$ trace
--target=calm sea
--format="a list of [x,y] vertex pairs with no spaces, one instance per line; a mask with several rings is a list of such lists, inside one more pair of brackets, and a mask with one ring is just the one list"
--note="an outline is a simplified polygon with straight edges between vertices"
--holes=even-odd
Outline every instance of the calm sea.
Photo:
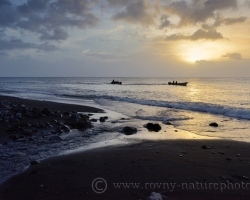
[[[104,108],[118,112],[128,116],[143,120],[160,121],[170,121],[178,128],[194,132],[201,135],[213,136],[246,141],[250,141],[250,78],[116,78],[116,80],[122,81],[122,85],[114,85],[110,84],[113,78],[0,78],[0,93],[10,95],[27,98],[55,100],[60,99],[66,99],[69,101],[75,99],[80,99],[84,101],[93,102]],[[188,82],[187,87],[179,86],[169,86],[168,81]],[[215,129],[207,125],[212,122],[217,122],[220,126]]]

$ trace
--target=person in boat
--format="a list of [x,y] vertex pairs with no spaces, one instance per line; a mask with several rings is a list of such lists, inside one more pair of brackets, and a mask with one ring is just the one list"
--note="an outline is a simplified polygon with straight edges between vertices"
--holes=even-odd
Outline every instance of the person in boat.
[[177,80],[175,84],[177,85]]
[[112,83],[114,83],[115,82],[113,78]]

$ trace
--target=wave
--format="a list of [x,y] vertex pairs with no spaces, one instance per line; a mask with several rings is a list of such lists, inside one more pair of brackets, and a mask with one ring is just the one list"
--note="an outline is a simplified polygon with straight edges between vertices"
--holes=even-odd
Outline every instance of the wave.
[[[242,119],[245,119],[250,120],[250,109],[248,108],[242,108],[234,107],[223,105],[213,104],[201,102],[180,102],[162,101],[139,99],[126,97],[122,97],[106,95],[97,95],[93,94],[87,95],[81,95],[56,93],[56,95],[52,90],[51,92],[39,91],[39,94],[53,95],[63,97],[74,98],[85,99],[89,99],[93,100],[98,99],[104,99],[114,101],[131,103],[149,106],[161,107],[177,109],[189,111],[193,111],[213,114]],[[37,93],[37,91],[34,91],[30,90],[29,93]],[[4,92],[2,89],[2,93]]]
[[178,109],[190,111],[195,111],[200,112],[228,116],[226,117],[231,117],[250,120],[250,109],[233,107],[206,103],[200,102],[171,102],[163,101],[147,100],[143,100],[126,98],[116,97],[115,100],[118,101],[133,103],[144,105],[162,107]]

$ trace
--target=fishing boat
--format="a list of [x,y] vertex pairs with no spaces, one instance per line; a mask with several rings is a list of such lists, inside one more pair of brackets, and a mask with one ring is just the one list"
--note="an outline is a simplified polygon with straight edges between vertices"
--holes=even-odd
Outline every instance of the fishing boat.
[[119,81],[112,80],[111,84],[117,84],[121,85],[123,83]]
[[179,83],[177,82],[168,82],[168,85],[174,85],[181,86],[185,86],[189,83],[187,82]]

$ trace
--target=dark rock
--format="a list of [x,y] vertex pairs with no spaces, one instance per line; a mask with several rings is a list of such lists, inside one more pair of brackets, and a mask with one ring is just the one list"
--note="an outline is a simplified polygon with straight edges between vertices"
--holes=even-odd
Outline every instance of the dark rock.
[[202,147],[200,148],[205,149],[212,149],[212,146],[210,145],[202,145]]
[[32,165],[37,165],[41,163],[38,161],[33,160],[29,163]]
[[48,108],[44,108],[41,113],[44,115],[49,116],[47,115],[52,115],[52,113]]
[[26,136],[32,136],[34,134],[33,130],[22,128],[21,131],[22,134]]
[[70,127],[66,125],[63,125],[59,128],[62,130],[67,133],[70,132]]
[[209,126],[216,127],[218,127],[218,124],[214,122],[212,123],[210,123]]
[[64,132],[58,127],[56,132],[59,134],[62,134]]
[[65,123],[73,127],[73,128],[82,129],[80,130],[85,129],[93,127],[92,126],[91,122],[89,121],[88,116],[87,118],[84,114],[81,118],[79,115],[80,114],[72,114],[66,121]]
[[106,118],[105,120],[105,117],[100,117],[99,121],[101,122],[105,122]]
[[89,121],[93,122],[97,122],[99,120],[95,119],[92,119]]
[[57,136],[52,136],[48,139],[51,141],[57,141],[58,142],[63,140],[61,137]]
[[146,128],[150,131],[152,131],[157,132],[161,130],[161,126],[157,123],[155,124],[151,123],[147,123],[149,124],[146,124]]
[[22,114],[20,113],[16,113],[16,116],[14,116],[18,119],[21,119],[22,118]]
[[9,138],[15,141],[18,139],[18,136],[14,134],[13,134],[9,136]]
[[34,106],[31,110],[33,114],[38,114],[36,115],[40,114],[41,111],[39,111],[41,110],[35,107]]
[[122,131],[125,135],[131,135],[137,133],[137,129],[133,127],[131,127],[127,126],[123,128]]
[[64,112],[63,115],[69,116],[71,114],[68,112]]

